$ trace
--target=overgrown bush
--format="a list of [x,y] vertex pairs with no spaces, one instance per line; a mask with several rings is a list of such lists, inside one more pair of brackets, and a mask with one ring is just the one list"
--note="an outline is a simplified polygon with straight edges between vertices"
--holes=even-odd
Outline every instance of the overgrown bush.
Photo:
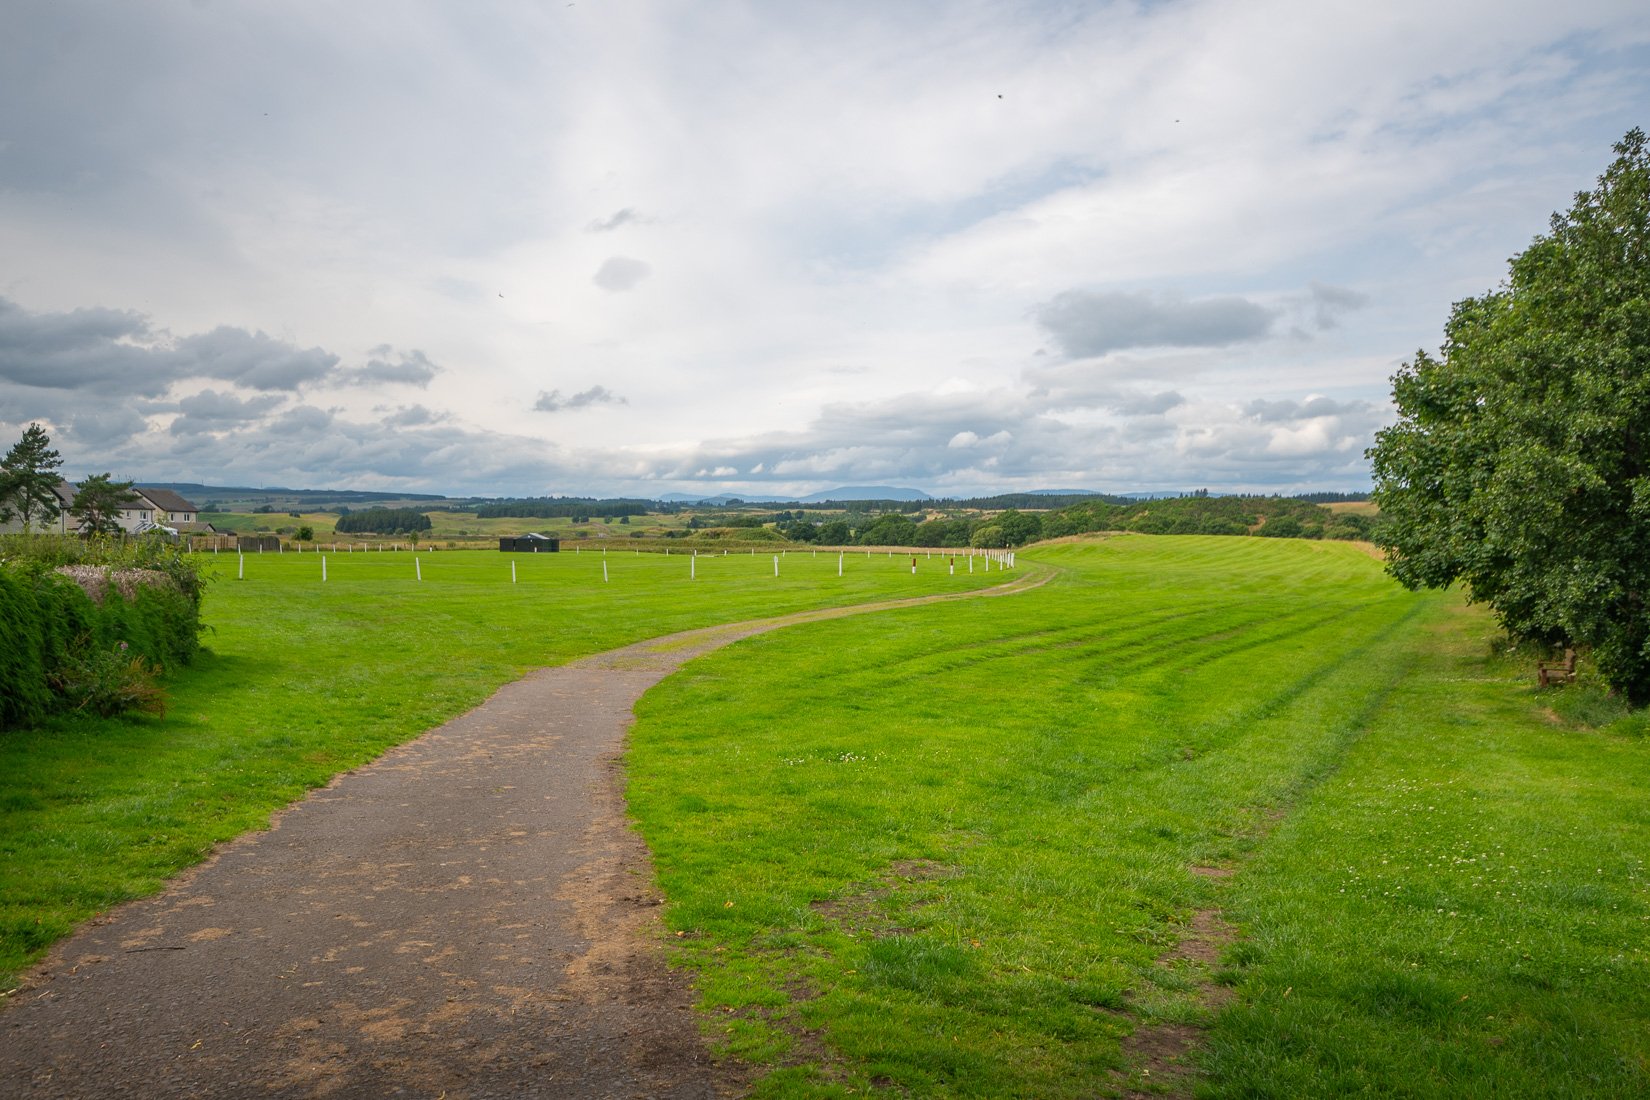
[[129,709],[155,711],[161,703],[156,679],[166,668],[188,663],[198,651],[202,627],[199,611],[204,582],[195,562],[172,545],[155,539],[91,540],[40,535],[0,537],[0,729],[40,724],[53,712],[85,709],[102,715]]
[[111,648],[88,646],[72,659],[52,680],[52,685],[67,707],[107,717],[130,711],[163,715],[165,708],[164,694],[157,682],[161,669],[132,653],[128,643],[121,641]]

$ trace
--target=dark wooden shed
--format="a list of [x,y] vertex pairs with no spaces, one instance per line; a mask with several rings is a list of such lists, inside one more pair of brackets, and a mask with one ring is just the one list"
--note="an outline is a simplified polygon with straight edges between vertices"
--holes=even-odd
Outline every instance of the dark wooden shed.
[[559,552],[559,539],[535,533],[530,533],[525,535],[510,537],[500,537],[499,542],[499,551],[504,552],[549,553]]

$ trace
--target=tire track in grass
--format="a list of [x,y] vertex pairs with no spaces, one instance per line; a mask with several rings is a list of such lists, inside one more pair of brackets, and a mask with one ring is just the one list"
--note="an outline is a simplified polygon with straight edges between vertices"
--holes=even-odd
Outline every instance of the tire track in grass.
[[[989,745],[998,746],[1001,757],[1011,756],[1019,763],[1003,771],[1002,783],[975,780],[972,788],[982,795],[977,804],[981,808],[957,822],[958,831],[949,834],[943,831],[951,826],[950,812],[940,805],[929,823],[939,830],[931,837],[920,837],[918,842],[908,848],[884,843],[889,832],[878,823],[879,831],[868,835],[870,842],[869,847],[854,847],[853,851],[879,852],[885,848],[899,858],[916,852],[928,859],[949,860],[953,855],[962,856],[965,850],[974,852],[966,860],[971,872],[958,878],[958,890],[967,890],[971,882],[985,883],[992,899],[1009,899],[1001,903],[1018,914],[1010,924],[998,924],[995,936],[980,935],[990,955],[980,955],[981,959],[994,958],[1000,961],[1030,962],[1032,969],[1017,965],[1008,966],[1002,975],[990,977],[981,993],[973,1021],[978,1024],[976,1039],[986,1042],[984,1033],[993,1026],[990,1016],[1007,1011],[1006,1007],[1043,998],[1062,1004],[1069,1000],[1079,1011],[1051,1030],[1039,1033],[1029,1029],[1024,1033],[1027,1043],[1018,1054],[1009,1056],[1009,1060],[1017,1062],[1039,1057],[1026,1052],[1060,1047],[1068,1036],[1060,1028],[1068,1024],[1074,1024],[1090,1044],[1090,1063],[1095,1074],[1102,1074],[1111,1054],[1101,1054],[1096,1035],[1084,1030],[1097,1013],[1104,1013],[1121,1006],[1108,991],[1113,988],[1108,966],[1095,964],[1092,959],[1076,957],[1085,955],[1081,939],[1073,939],[1071,950],[1053,949],[1046,952],[1034,942],[1037,936],[1070,933],[1080,937],[1085,933],[1084,917],[1072,913],[1088,906],[1095,911],[1104,906],[1115,922],[1125,927],[1110,930],[1118,933],[1133,928],[1136,917],[1144,930],[1160,933],[1149,938],[1138,937],[1140,943],[1164,944],[1169,937],[1160,934],[1173,926],[1167,923],[1189,903],[1204,900],[1194,896],[1198,892],[1190,886],[1164,885],[1160,880],[1176,875],[1174,868],[1182,868],[1206,850],[1206,846],[1197,840],[1198,834],[1195,830],[1179,840],[1140,842],[1134,839],[1130,821],[1141,817],[1140,809],[1151,809],[1130,791],[1136,785],[1134,775],[1125,775],[1105,759],[1104,752],[1089,753],[1089,742],[1081,735],[1073,737],[1071,731],[1081,729],[1086,720],[1082,707],[1067,700],[1059,707],[1050,709],[1046,718],[1028,698],[1048,691],[1054,684],[1064,683],[1068,675],[1082,667],[1082,662],[1069,660],[1073,653],[1061,644],[1049,644],[1040,650],[1045,659],[1024,658],[1027,647],[1017,644],[999,663],[986,660],[996,652],[987,645],[976,645],[972,649],[976,659],[962,663],[965,667],[964,675],[945,675],[938,671],[932,684],[917,681],[909,672],[921,666],[921,661],[910,659],[909,654],[923,647],[947,646],[953,630],[945,628],[945,623],[914,624],[904,623],[896,631],[851,636],[855,641],[866,643],[857,646],[848,642],[849,634],[845,630],[806,645],[780,646],[778,668],[794,670],[805,679],[823,671],[807,664],[807,650],[856,652],[851,674],[843,667],[845,663],[833,660],[830,667],[832,679],[814,689],[799,690],[795,695],[782,694],[783,705],[774,704],[774,716],[804,713],[813,699],[828,700],[834,705],[842,697],[876,697],[875,688],[881,686],[897,687],[899,681],[904,680],[905,690],[893,692],[886,715],[908,721],[900,728],[910,731],[898,750],[890,749],[891,755],[901,753],[916,745],[928,746],[924,738],[939,735],[933,742],[936,778],[942,778],[946,768],[972,768],[969,752],[976,743],[983,748]],[[713,707],[751,702],[756,704],[756,716],[750,719],[749,731],[753,741],[743,743],[748,757],[758,762],[747,765],[742,757],[738,766],[756,774],[771,756],[786,756],[787,746],[783,741],[775,742],[761,728],[772,724],[767,721],[768,707],[762,700],[766,684],[765,678],[759,687],[745,689],[745,694],[729,693],[720,686],[724,682],[731,685],[736,672],[724,662],[722,667],[705,673],[705,691],[689,691],[685,699],[676,699],[677,705],[686,701],[688,711],[697,713],[700,705]],[[714,843],[717,835],[741,845],[741,879],[729,880],[729,892],[725,894],[718,889],[694,901],[695,905],[705,903],[707,920],[712,905],[720,906],[724,897],[730,900],[738,897],[742,913],[748,903],[739,892],[739,882],[766,882],[765,861],[772,859],[789,859],[796,848],[780,845],[770,853],[763,849],[771,835],[782,835],[785,830],[780,827],[768,828],[773,818],[764,816],[760,821],[754,819],[748,824],[737,822],[718,834],[714,828],[705,845]],[[1230,627],[1235,623],[1247,629],[1287,604],[1286,600],[1253,601],[1246,592],[1199,592],[1190,600],[1183,599],[1169,585],[1142,596],[1160,616],[1165,601],[1182,610],[1191,602],[1201,608],[1204,604],[1227,603],[1253,609],[1245,616],[1235,612],[1211,618],[1178,610],[1175,615],[1187,622],[1201,624],[1200,636],[1204,636],[1211,627]],[[948,936],[962,935],[961,944],[968,944],[969,925],[986,919],[981,908],[987,895],[962,894],[944,914],[919,921],[905,920],[905,914],[914,911],[909,905],[891,905],[888,916],[897,918],[888,927],[905,930],[917,928],[920,935],[913,933],[907,946],[913,951],[925,950],[930,945],[923,937],[930,936],[929,921],[933,920],[935,929],[952,928],[950,932],[934,932],[942,942]],[[866,1064],[876,1068],[888,1052],[864,1032],[854,1030],[870,1020],[863,1007],[880,995],[877,989],[857,989],[832,1002],[832,1010],[842,1013],[841,1026],[842,1051],[849,1057],[844,1066],[860,1065],[852,1059],[859,1057],[871,1059]],[[1000,729],[993,729],[990,741],[950,740],[945,728],[943,711],[934,713],[925,708],[924,699],[946,693],[952,698],[967,698],[1004,704],[999,708],[986,707],[982,715],[975,715],[976,723],[990,725],[999,714],[1003,720]],[[907,1060],[912,1068],[908,1077],[902,1079],[902,1085],[917,1090],[912,1094],[923,1095],[923,1087],[912,1085],[911,1081],[923,1081],[936,1086],[942,1081],[955,1080],[957,1087],[966,1091],[968,1081],[973,1080],[978,1091],[978,1073],[982,1067],[980,1060],[932,1063],[919,1056]],[[832,868],[822,868],[818,875],[820,882],[796,893],[798,898],[823,897],[839,900],[859,898],[867,889],[874,896],[880,873],[873,859],[862,871],[842,880],[841,888],[829,887]],[[1320,636],[1315,647],[1309,643],[1306,648],[1322,648],[1332,652],[1336,645],[1344,643],[1350,649],[1355,641],[1369,642],[1355,635],[1373,635],[1399,613],[1395,608],[1378,615],[1372,607],[1370,615],[1342,615],[1353,620],[1336,637]],[[993,615],[980,605],[974,610],[960,608],[945,617],[960,639],[976,639],[996,627],[1013,624],[992,623]],[[771,914],[768,908],[752,909],[744,922],[786,931],[784,935],[799,937],[795,943],[810,943],[807,937],[817,933],[810,930],[790,931],[796,919],[784,909],[795,900],[784,896]],[[773,1026],[784,1030],[786,1017],[783,1011],[773,1010],[777,1013],[769,1020],[767,1002],[757,998],[747,999],[740,993],[719,988],[714,995],[723,1012],[736,1013],[749,1012],[768,1020]],[[1030,617],[1044,616],[1058,622],[1077,604],[1065,602],[1078,586],[1063,583],[1057,591],[1052,587],[1023,610]],[[1285,684],[1301,670],[1292,647],[1281,647],[1275,660],[1266,661],[1267,676],[1255,683],[1272,696],[1280,684]],[[1054,864],[1064,855],[1043,858],[1047,852],[1069,853],[1072,858],[1111,864],[1116,868],[1106,870],[1107,879],[1090,882],[1075,881]],[[854,748],[861,744],[877,743],[878,734],[868,734],[848,721],[841,737],[833,725],[822,740],[833,752],[845,745]],[[765,946],[762,940],[751,941],[749,963],[759,969],[770,964],[776,968],[772,974],[781,974],[787,965],[774,949],[779,943],[795,946],[789,938]],[[1001,837],[1003,851],[1014,852],[1017,845],[1035,844],[1037,851],[1027,850],[1025,859],[1012,858],[992,864],[986,842],[993,837]],[[809,804],[801,819],[811,816],[829,817],[840,809],[845,812],[852,797],[851,791],[847,796]],[[1025,809],[1032,804],[1063,822],[1078,822],[1063,835],[1057,828],[1044,837],[1044,823],[1026,817]],[[1130,959],[1129,968],[1150,966],[1149,961],[1161,946],[1119,952],[1118,959]],[[720,749],[701,753],[711,768],[719,772],[734,764],[734,755]],[[1109,630],[1104,614],[1093,616],[1087,611],[1081,611],[1088,619],[1074,632],[1104,634]],[[1155,745],[1149,721],[1140,721],[1125,713],[1120,720],[1122,724],[1139,728],[1129,733],[1139,732],[1149,745]],[[879,1009],[882,1013],[915,1011],[908,998],[896,990],[892,1007],[886,1004]],[[885,663],[897,663],[902,671],[899,677],[874,677],[866,674],[865,669],[881,669]],[[683,741],[696,745],[706,743],[706,735],[681,728],[670,728],[670,734],[681,733]],[[1112,842],[1103,837],[1097,842],[1084,835],[1091,820],[1097,832],[1112,831],[1121,842]],[[803,1049],[801,1056],[804,1061],[822,1061],[825,1057],[816,1044]],[[793,995],[790,986],[776,976],[775,995],[783,1002]],[[1247,693],[1248,682],[1238,681],[1235,693],[1230,685],[1221,699]],[[823,1080],[835,1080],[837,1071],[826,1061],[819,1069]],[[1144,877],[1137,877],[1128,866],[1130,859],[1136,856],[1145,857],[1139,862]],[[1164,777],[1147,774],[1139,777],[1161,791]],[[1171,648],[1183,644],[1180,638],[1163,639],[1159,637],[1154,645]],[[1247,786],[1233,783],[1233,797],[1240,800],[1249,796]],[[1249,783],[1262,789],[1256,801],[1262,801],[1276,791],[1270,785]],[[1075,967],[1081,976],[1079,986],[1069,986],[1069,982],[1079,980],[1065,977],[1067,967]],[[1202,715],[1203,706],[1189,704],[1187,718],[1214,717]],[[1305,601],[1296,599],[1296,607],[1306,602],[1320,618],[1322,600]],[[731,790],[737,790],[738,783],[716,788],[719,797],[726,801]],[[935,667],[947,674],[959,667],[955,661],[943,661]],[[1037,1095],[1037,1092],[1004,1088],[997,1095]],[[757,805],[753,802],[725,802],[735,810],[753,809]],[[1084,660],[1104,660],[1107,654],[1095,649],[1085,656]],[[969,675],[966,668],[992,664],[1000,666]],[[1043,631],[1037,634],[1046,644],[1062,635]],[[1155,857],[1158,852],[1170,857],[1168,862],[1154,869]],[[874,663],[857,655],[861,650],[878,654]],[[849,828],[843,830],[843,836],[858,841],[860,834]],[[773,808],[780,813],[795,802],[781,801]],[[759,885],[752,889],[752,898],[762,900],[763,888]],[[739,726],[739,736],[729,729],[729,738],[738,741],[747,728]],[[685,922],[680,927],[695,928],[700,926],[696,918]],[[1123,1029],[1108,1021],[1101,1030],[1112,1028],[1114,1035]],[[952,744],[964,745],[963,754],[951,754]],[[746,860],[744,854],[754,847],[760,854]],[[988,758],[976,756],[972,759],[983,765],[989,764]],[[869,795],[872,789],[871,780],[860,787]],[[678,705],[670,707],[672,714],[683,714],[682,708]],[[683,772],[672,777],[678,781],[693,773]],[[1028,1070],[1024,1080],[1031,1080],[1038,1071]],[[1190,805],[1185,808],[1189,814],[1197,814],[1198,808]],[[828,793],[837,787],[834,782],[821,789]],[[1274,708],[1291,712],[1290,706],[1274,704]],[[809,1019],[805,1013],[793,1019],[793,1023]],[[919,784],[923,778],[921,771],[912,771]],[[1035,681],[1025,675],[1039,672],[1043,673]],[[952,1078],[946,1077],[953,1069],[963,1076]],[[1089,1076],[1087,1080],[1091,1091],[1097,1079]],[[880,1026],[872,1025],[870,1031],[881,1035]],[[1160,685],[1159,690],[1172,692],[1174,687]],[[1125,909],[1125,904],[1137,906],[1133,913]],[[1115,1052],[1115,1038],[1111,1038],[1110,1051]],[[1090,1095],[1080,1089],[1071,1095]],[[1142,631],[1142,635],[1161,633],[1157,631]],[[1101,730],[1098,736],[1104,739],[1109,734]],[[1232,724],[1229,716],[1221,728]],[[977,941],[971,944],[973,949],[981,949]],[[916,1049],[923,1049],[918,1035]],[[1088,756],[1087,760],[1075,761],[1078,756]],[[1141,600],[1135,600],[1129,606],[1139,606]],[[971,1024],[965,1020],[962,1028],[967,1029]],[[898,824],[890,817],[890,828]],[[660,749],[667,756],[673,756],[670,751]],[[940,942],[936,949],[942,949],[946,943]],[[883,957],[873,952],[873,960]],[[817,935],[835,934],[828,930]],[[712,798],[713,805],[724,805]],[[694,867],[690,859],[684,866]],[[818,894],[814,890],[828,886]],[[960,948],[967,956],[969,948]],[[1122,977],[1125,982],[1129,979],[1126,972]],[[1041,1094],[1053,1095],[1053,1089]],[[1078,1073],[1082,1073],[1081,1067],[1074,1066]],[[1114,987],[1120,993],[1122,984]],[[782,1067],[791,1064],[781,1060]],[[999,809],[1002,815],[993,818]],[[707,955],[706,962],[715,962]],[[1063,926],[1061,933],[1053,930]],[[884,679],[894,682],[885,685]],[[1040,740],[1046,733],[1048,740]],[[820,989],[834,989],[830,985]]]
[[[1103,656],[1106,680],[1144,668],[1164,668],[1163,656],[1166,650],[1234,634],[1232,646],[1172,667],[1175,676],[1201,665],[1244,650],[1272,645],[1278,638],[1300,634],[1297,618],[1312,616],[1306,629],[1345,619],[1345,607],[1323,613],[1316,608],[1280,614],[1275,608],[1220,606],[1169,610],[1117,620],[1103,617],[1103,609],[1097,609],[1096,617],[1071,627],[1028,631],[991,639],[966,642],[890,660],[883,656],[865,666],[882,671],[884,680],[894,682],[921,676],[934,676],[983,660],[1002,660],[1060,649],[1070,652],[1074,662]],[[1207,634],[1176,633],[1166,640],[1162,632],[1165,625],[1212,619]],[[1069,681],[1075,684],[1099,682],[1096,676],[1079,671]],[[1272,628],[1268,633],[1254,634],[1254,627],[1263,624]]]
[[[1106,678],[1114,680],[1144,668],[1157,669],[1155,679],[1183,680],[1189,673],[1250,652],[1273,646],[1281,639],[1296,638],[1329,624],[1346,621],[1345,608],[1338,608],[1327,612],[1314,609],[1281,614],[1271,610],[1257,611],[1235,622],[1223,618],[1219,628],[1205,634],[1177,635],[1166,641],[1159,637],[1149,637],[1117,646],[1111,639],[1098,639],[1088,650],[1089,655],[1105,655]],[[1166,651],[1180,652],[1184,647],[1193,655],[1170,664],[1163,659]],[[1231,613],[1228,608],[1190,613],[1177,619],[1198,616],[1216,617]]]
[[[1201,1074],[1197,1064],[1212,1015],[1235,998],[1235,990],[1218,982],[1214,972],[1225,949],[1242,938],[1242,929],[1226,920],[1219,904],[1194,908],[1177,943],[1159,958],[1157,967],[1170,974],[1191,973],[1194,982],[1183,1006],[1206,1018],[1197,1024],[1168,1019],[1140,1025],[1122,1042],[1129,1069],[1114,1074],[1128,1100],[1190,1095]],[[1413,647],[1402,645],[1403,632],[1430,604],[1416,602],[1394,619],[1370,642],[1298,678],[1288,689],[1222,725],[1235,729],[1279,716],[1317,689],[1331,690],[1333,676],[1351,667],[1368,667],[1364,662],[1375,653],[1385,654],[1385,672],[1374,689],[1364,693],[1358,706],[1323,738],[1319,755],[1257,811],[1248,839],[1259,846],[1298,805],[1339,770],[1353,746],[1371,729],[1398,687],[1410,677],[1417,661]],[[1253,849],[1241,858],[1216,864],[1195,864],[1187,869],[1216,893],[1257,854]]]
[[1186,737],[1202,741],[1211,751],[1231,738],[1226,735],[1240,732],[1274,716],[1342,670],[1360,661],[1404,630],[1419,608],[1417,604],[1384,624],[1360,646],[1349,649],[1328,645],[1307,645],[1313,634],[1337,623],[1346,624],[1346,629],[1335,633],[1338,637],[1357,627],[1340,611],[1314,618],[1305,632],[1300,629],[1275,631],[1260,639],[1231,646],[1209,658],[1182,662],[1167,669],[1161,677],[1186,684],[1186,693],[1197,694],[1197,687],[1189,674],[1202,669],[1212,670],[1223,660],[1235,659],[1261,646],[1285,639],[1302,639],[1302,649],[1334,655],[1334,659],[1306,665],[1293,677],[1280,683],[1272,693],[1251,697],[1245,706],[1186,726]]

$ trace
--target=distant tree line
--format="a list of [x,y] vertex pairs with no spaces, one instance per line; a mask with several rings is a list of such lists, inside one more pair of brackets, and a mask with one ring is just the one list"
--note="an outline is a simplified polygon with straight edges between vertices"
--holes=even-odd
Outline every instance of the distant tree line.
[[420,532],[430,530],[432,525],[428,516],[422,512],[409,508],[394,509],[380,508],[370,508],[339,517],[334,528],[340,533],[357,533],[390,534]]
[[1073,494],[1009,493],[991,496],[970,498],[954,498],[924,502],[932,506],[976,509],[994,511],[1012,509],[1046,510],[1081,502],[1098,501],[1108,503],[1125,504],[1129,502],[1128,498],[1103,494]]
[[794,541],[831,545],[962,547],[998,548],[1022,545],[1041,536],[1042,522],[1038,516],[1011,509],[990,518],[938,518],[919,523],[901,512],[886,512],[880,515],[853,514],[817,524],[805,518],[793,518],[776,524],[779,532]]
[[919,523],[903,513],[853,514],[818,524],[796,513],[783,514],[774,522],[778,531],[793,541],[831,545],[1004,548],[1018,547],[1035,540],[1099,531],[1129,531],[1152,534],[1244,535],[1316,539],[1365,540],[1371,537],[1379,518],[1354,514],[1337,514],[1305,500],[1276,497],[1194,496],[1112,503],[1097,498],[1039,514],[1010,509],[991,516],[939,517]]
[[1232,496],[1208,497],[1195,496],[1131,502],[1123,505],[1092,503],[1078,505],[1044,516],[1042,538],[1104,530],[1119,530],[1153,534],[1201,534],[1353,540],[1369,540],[1379,521],[1378,517],[1334,512],[1300,498]]
[[1300,500],[1319,504],[1343,502],[1364,502],[1371,499],[1371,494],[1367,492],[1313,492],[1294,495],[1291,499]]
[[562,498],[558,497],[503,501],[476,505],[471,510],[478,518],[552,518],[569,517],[582,522],[592,517],[624,517],[654,513],[670,514],[679,510],[679,506],[662,502],[633,499]]

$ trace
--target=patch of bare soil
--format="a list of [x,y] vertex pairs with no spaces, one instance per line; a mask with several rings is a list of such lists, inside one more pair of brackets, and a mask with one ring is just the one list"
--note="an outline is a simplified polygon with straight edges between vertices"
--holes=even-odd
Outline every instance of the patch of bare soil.
[[[1113,1074],[1122,1096],[1131,1099],[1190,1096],[1200,1074],[1194,1059],[1203,1039],[1203,1029],[1192,1024],[1165,1021],[1140,1025],[1121,1042],[1129,1069]],[[1241,931],[1225,919],[1217,906],[1194,909],[1174,946],[1160,956],[1157,965],[1195,976],[1192,1003],[1212,1012],[1231,1002],[1236,992],[1215,980],[1215,972],[1224,949],[1239,939]],[[1221,883],[1235,875],[1238,868],[1230,865],[1192,865],[1187,871],[1201,879]],[[1268,835],[1285,814],[1274,807],[1258,812],[1256,836]]]
[[959,873],[956,868],[930,860],[899,860],[890,864],[876,880],[835,898],[819,899],[810,903],[810,908],[824,918],[833,922],[851,935],[867,934],[878,939],[911,933],[913,929],[896,925],[889,919],[888,904],[898,893],[902,886],[915,882],[955,877]]
[[[1185,1023],[1161,1022],[1139,1026],[1121,1042],[1130,1070],[1121,1076],[1127,1082],[1122,1095],[1131,1098],[1189,1095],[1199,1073],[1192,1057],[1202,1041],[1202,1029]],[[1216,982],[1213,975],[1223,949],[1238,938],[1238,930],[1223,918],[1218,908],[1195,909],[1178,942],[1158,960],[1160,965],[1196,974],[1194,1001],[1206,1009],[1215,1010],[1232,1000],[1233,990]],[[1231,869],[1199,867],[1192,871],[1205,877],[1227,877]]]

